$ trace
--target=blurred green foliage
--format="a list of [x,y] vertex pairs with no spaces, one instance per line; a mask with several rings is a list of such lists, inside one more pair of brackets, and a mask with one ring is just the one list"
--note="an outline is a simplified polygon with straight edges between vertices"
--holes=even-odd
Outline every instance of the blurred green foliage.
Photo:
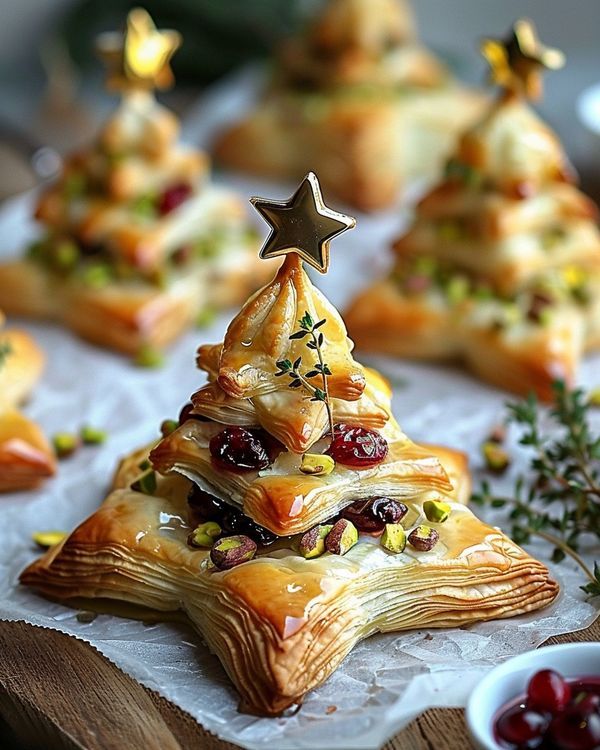
[[172,65],[179,83],[206,84],[248,60],[265,56],[277,41],[292,31],[300,21],[300,0],[146,0],[137,3],[124,0],[83,0],[69,10],[64,20],[62,30],[69,50],[76,64],[86,69],[95,61],[94,40],[99,32],[122,28],[127,12],[137,5],[142,5],[150,13],[158,27],[176,29],[183,34],[183,44],[174,57]]

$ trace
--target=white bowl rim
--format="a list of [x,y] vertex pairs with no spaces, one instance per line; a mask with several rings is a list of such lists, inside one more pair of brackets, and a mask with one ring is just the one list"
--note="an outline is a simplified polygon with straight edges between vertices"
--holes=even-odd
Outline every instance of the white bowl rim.
[[585,89],[579,96],[576,103],[576,109],[580,120],[588,130],[596,135],[600,136],[600,82]]
[[[468,699],[465,716],[468,729],[473,739],[482,747],[489,747],[489,739],[482,721],[475,718],[478,706],[479,697],[485,693],[499,678],[527,667],[546,656],[551,658],[552,654],[560,653],[567,655],[571,652],[579,652],[587,650],[597,651],[600,647],[600,641],[584,641],[546,646],[542,646],[512,657],[495,667],[476,685]],[[493,749],[501,747],[496,742]]]

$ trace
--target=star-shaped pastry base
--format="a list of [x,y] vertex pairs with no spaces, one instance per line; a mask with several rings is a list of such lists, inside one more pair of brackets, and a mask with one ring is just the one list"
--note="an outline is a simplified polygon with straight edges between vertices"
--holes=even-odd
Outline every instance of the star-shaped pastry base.
[[331,239],[345,231],[354,227],[356,222],[354,218],[328,208],[324,203],[318,179],[311,171],[304,179],[292,197],[287,201],[275,201],[254,197],[250,201],[272,229],[260,253],[261,258],[266,259],[281,256],[293,252],[322,273],[326,273],[329,265],[329,247]]

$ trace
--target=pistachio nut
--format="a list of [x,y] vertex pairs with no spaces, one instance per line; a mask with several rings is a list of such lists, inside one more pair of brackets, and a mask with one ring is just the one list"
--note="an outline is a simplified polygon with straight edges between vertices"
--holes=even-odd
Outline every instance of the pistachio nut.
[[107,438],[107,432],[85,424],[80,431],[80,436],[83,443],[87,445],[98,445],[104,443]]
[[156,368],[161,367],[164,363],[164,358],[163,353],[149,345],[143,345],[138,351],[134,359],[134,364],[140,367],[151,368]]
[[256,543],[249,537],[244,535],[233,535],[235,536],[224,537],[215,542],[212,547],[210,553],[210,557],[215,566],[221,570],[227,570],[252,559],[256,553],[257,547]]
[[193,547],[203,547],[208,548],[212,547],[216,539],[221,535],[222,530],[219,524],[213,521],[208,521],[197,526],[188,536],[187,543]]
[[446,521],[450,514],[451,510],[451,506],[446,502],[434,500],[426,500],[423,504],[423,511],[428,521],[433,522],[442,523]]
[[319,525],[314,527],[308,531],[301,537],[298,548],[300,555],[306,559],[310,559],[318,557],[325,552],[325,539],[332,529],[332,525],[329,524],[325,525]]
[[300,471],[305,474],[320,476],[331,474],[335,467],[335,461],[331,456],[324,454],[317,454],[305,453],[302,458],[302,461],[300,467]]
[[131,490],[152,496],[155,492],[157,487],[156,476],[155,472],[152,470],[148,470],[141,475],[131,486]]
[[78,438],[76,435],[69,433],[56,433],[52,439],[54,449],[57,456],[60,459],[68,457],[76,451],[80,443]]
[[178,428],[179,424],[177,420],[167,419],[162,422],[160,427],[160,431],[163,437],[166,437],[174,432]]
[[409,544],[419,551],[429,551],[436,545],[439,540],[439,535],[437,531],[426,525],[419,525],[409,533],[408,538]]
[[34,532],[32,535],[32,540],[39,546],[45,549],[52,547],[64,540],[68,536],[67,532],[55,530],[48,531],[44,531]]
[[591,406],[596,407],[600,407],[600,387],[591,390],[588,395],[588,402]]
[[331,529],[325,540],[325,544],[326,550],[333,554],[342,555],[346,554],[358,541],[358,531],[352,522],[344,518],[337,521]]
[[496,442],[488,441],[482,444],[482,452],[485,463],[488,470],[498,474],[502,473],[507,469],[510,464],[510,457],[507,451]]
[[403,552],[406,546],[406,533],[402,525],[398,523],[386,524],[380,542],[384,548],[393,553],[399,553]]

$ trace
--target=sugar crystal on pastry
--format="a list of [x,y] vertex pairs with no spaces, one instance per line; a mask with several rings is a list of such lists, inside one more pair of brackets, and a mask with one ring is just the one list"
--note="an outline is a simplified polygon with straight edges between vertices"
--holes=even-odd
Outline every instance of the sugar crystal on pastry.
[[[395,264],[389,276],[361,292],[345,314],[349,329],[360,349],[426,359],[461,358],[478,377],[522,395],[534,390],[542,399],[552,398],[551,384],[556,378],[572,382],[583,353],[600,346],[600,241],[595,204],[576,187],[574,172],[555,133],[541,120],[524,97],[539,90],[542,61],[557,62],[556,52],[536,43],[526,48],[526,66],[518,54],[518,39],[526,23],[527,39],[537,38],[531,22],[518,22],[503,49],[513,50],[499,60],[484,43],[496,79],[504,87],[484,118],[464,133],[447,165],[445,178],[419,202],[412,226],[393,246]],[[503,70],[511,60],[510,76]]]
[[[210,379],[182,410],[178,426],[167,425],[158,444],[125,457],[115,476],[112,491],[101,507],[65,540],[23,570],[21,582],[56,600],[79,600],[124,601],[169,614],[181,610],[222,663],[240,695],[240,708],[271,717],[302,701],[305,694],[328,678],[358,641],[378,632],[393,632],[422,627],[458,627],[479,621],[525,613],[551,604],[559,590],[546,569],[498,530],[479,521],[465,504],[469,481],[465,455],[450,449],[417,446],[404,435],[390,412],[391,387],[379,374],[356,363],[342,318],[305,275],[298,253],[306,236],[299,232],[274,280],[254,295],[229,326],[224,344],[199,348],[198,363]],[[309,211],[303,218],[317,226],[319,220]],[[307,181],[317,191],[318,180]]]
[[66,156],[62,177],[40,194],[34,214],[43,232],[23,258],[0,265],[0,304],[10,313],[57,320],[92,342],[134,355],[147,347],[161,348],[179,335],[205,312],[240,302],[272,273],[256,256],[256,237],[246,221],[244,207],[235,194],[212,184],[207,155],[179,141],[180,123],[174,114],[157,102],[152,88],[166,86],[172,81],[168,61],[180,42],[177,32],[156,30],[146,12],[138,8],[130,12],[125,33],[102,34],[98,45],[109,67],[109,84],[120,91],[120,103],[89,146]]

